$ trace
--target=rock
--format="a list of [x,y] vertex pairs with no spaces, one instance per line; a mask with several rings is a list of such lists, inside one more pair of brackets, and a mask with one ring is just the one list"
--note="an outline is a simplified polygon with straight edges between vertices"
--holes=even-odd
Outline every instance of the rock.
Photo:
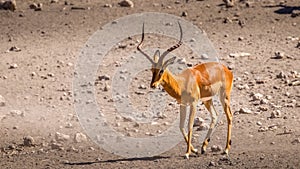
[[231,53],[230,52],[229,57],[235,58],[242,57],[246,57],[252,55],[250,53],[242,52],[238,53]]
[[106,4],[102,7],[108,8],[112,8],[112,5],[110,4]]
[[11,52],[20,52],[21,50],[21,49],[15,46],[13,46],[8,50]]
[[42,3],[37,3],[39,4],[33,3],[29,5],[29,8],[34,10],[37,11],[41,11],[42,9],[42,5],[43,7]]
[[9,67],[9,69],[17,69],[18,67],[18,65],[14,63],[15,64],[11,64]]
[[276,59],[280,59],[284,58],[285,54],[284,52],[276,51],[275,54],[275,56],[271,58]]
[[25,115],[25,113],[20,110],[11,110],[10,113],[11,116],[14,117],[21,116],[19,117],[24,117]]
[[60,1],[58,0],[51,0],[50,3],[58,3]]
[[300,16],[300,11],[298,10],[292,10],[291,17],[294,17],[292,18]]
[[14,0],[6,0],[4,1],[0,1],[0,9],[8,10],[13,11],[15,11],[17,8],[16,1]]
[[281,111],[279,110],[275,110],[277,111],[273,111],[271,114],[270,118],[280,118],[281,116]]
[[256,93],[252,95],[253,102],[254,101],[261,100],[263,97],[263,95],[259,93]]
[[252,114],[252,111],[250,109],[246,108],[241,108],[239,111],[240,114]]
[[202,123],[197,129],[197,131],[205,131],[209,129],[209,125],[206,123]]
[[258,132],[264,132],[268,131],[268,127],[264,126],[264,127],[261,126],[258,130]]
[[62,144],[54,142],[50,144],[51,149],[54,150],[63,150],[64,149]]
[[196,117],[194,120],[194,127],[196,126],[200,126],[203,122],[204,124],[204,119],[203,119],[200,117]]
[[236,0],[224,0],[222,1],[226,4],[225,5],[227,8],[234,7],[234,1]]
[[23,145],[26,146],[31,147],[29,146],[34,146],[34,141],[33,137],[29,136],[27,136],[23,138]]
[[209,59],[209,56],[208,55],[204,53],[205,54],[201,54],[201,59],[205,60]]
[[183,12],[182,12],[181,16],[183,17],[187,17],[188,15],[189,14],[185,11]]
[[4,107],[6,104],[6,102],[3,96],[1,94],[0,97],[0,107]]
[[104,91],[109,91],[110,87],[106,82],[104,87],[103,90]]
[[121,7],[128,7],[133,8],[134,7],[134,3],[130,0],[124,0],[118,3]]
[[108,75],[101,75],[103,76],[98,76],[98,80],[101,80],[99,81],[104,80],[106,80],[104,81],[110,80],[110,76]]
[[178,59],[177,62],[177,63],[182,64],[186,64],[186,59],[184,58],[180,58],[182,59]]
[[60,142],[60,141],[63,142],[64,141],[68,141],[70,138],[70,136],[68,135],[57,132],[55,134],[55,139]]
[[76,133],[74,137],[74,142],[79,143],[88,141],[87,140],[87,138],[85,134],[81,133]]
[[282,71],[277,75],[275,76],[278,78],[283,79],[287,78],[287,75]]
[[216,166],[216,163],[213,161],[212,160],[209,164],[209,166],[213,166],[212,167]]
[[294,144],[299,144],[300,142],[300,138],[297,138],[290,143]]
[[218,152],[222,151],[222,149],[220,145],[214,145],[211,147],[211,151],[214,152]]
[[142,89],[146,89],[148,88],[144,85],[142,84],[137,88]]

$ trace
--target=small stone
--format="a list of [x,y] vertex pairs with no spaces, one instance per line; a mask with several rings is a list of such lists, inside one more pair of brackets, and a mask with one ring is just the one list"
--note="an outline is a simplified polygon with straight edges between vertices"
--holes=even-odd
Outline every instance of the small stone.
[[267,104],[269,101],[266,99],[262,99],[261,101],[260,99],[260,104]]
[[277,75],[275,76],[278,78],[283,79],[287,78],[287,75],[282,71]]
[[299,144],[300,142],[300,138],[297,138],[290,143],[294,144]]
[[262,123],[259,121],[255,123],[259,126],[262,126]]
[[18,65],[16,64],[11,64],[9,67],[9,69],[14,69],[18,68]]
[[261,107],[257,108],[261,111],[268,111],[268,107],[259,106]]
[[263,97],[263,95],[259,93],[256,93],[252,95],[253,102],[254,101],[261,100]]
[[70,136],[68,135],[57,132],[55,134],[55,139],[58,141],[63,141],[61,142],[65,141],[68,141],[70,138]]
[[225,4],[227,8],[234,7],[234,0],[223,0],[223,1]]
[[216,163],[212,161],[209,163],[209,166],[213,166],[211,167],[216,166]]
[[11,51],[16,52],[20,52],[21,50],[21,49],[15,46],[13,46],[8,50]]
[[205,131],[209,129],[209,125],[206,123],[202,123],[197,129],[197,131]]
[[4,1],[0,1],[0,9],[9,10],[11,11],[15,11],[17,7],[16,2],[15,0],[6,0]]
[[274,55],[273,59],[280,59],[284,58],[285,54],[284,52],[277,51],[276,53],[275,51],[275,57]]
[[252,111],[250,109],[246,108],[241,108],[239,111],[240,114],[252,114]]
[[133,8],[134,7],[134,3],[130,0],[124,0],[118,3],[121,7],[128,7]]
[[29,136],[27,136],[23,138],[23,145],[26,146],[31,147],[29,146],[34,146],[34,141],[33,137]]
[[189,14],[185,11],[183,12],[182,12],[181,16],[183,17],[187,17],[188,15]]
[[222,151],[222,149],[220,145],[214,145],[211,147],[211,151],[214,152],[218,152]]
[[112,4],[106,4],[102,7],[108,8],[112,8]]
[[60,1],[58,0],[51,0],[50,3],[58,3]]
[[186,59],[184,58],[180,59],[179,58],[177,62],[180,64],[186,64]]
[[21,116],[19,117],[24,117],[25,115],[25,113],[20,110],[11,110],[10,113],[11,116],[14,117]]
[[280,118],[281,116],[281,111],[280,110],[276,110],[272,112],[270,118]]
[[148,88],[144,85],[142,84],[137,88],[142,89],[146,89]]
[[250,53],[242,52],[240,53],[231,53],[230,52],[229,57],[235,58],[242,57],[250,56],[251,54]]
[[264,132],[268,131],[268,127],[263,127],[261,126],[258,130],[258,132]]
[[79,143],[88,141],[87,140],[87,138],[85,134],[81,133],[76,133],[74,137],[74,142]]
[[101,80],[99,81],[104,80],[106,80],[104,81],[110,80],[110,76],[108,75],[101,75],[103,76],[98,76],[98,80]]
[[4,107],[6,104],[6,102],[3,96],[1,94],[0,97],[0,107]]
[[50,146],[52,150],[63,150],[64,149],[62,144],[54,142],[55,143],[51,143]]
[[200,126],[203,122],[204,124],[204,119],[203,119],[200,117],[196,117],[194,120],[194,127],[196,126]]
[[238,41],[243,41],[244,39],[244,37],[238,37]]
[[208,58],[209,60],[209,56],[208,55],[204,53],[205,54],[201,54],[201,59],[207,60]]
[[109,91],[110,87],[106,82],[104,87],[103,90],[104,91]]

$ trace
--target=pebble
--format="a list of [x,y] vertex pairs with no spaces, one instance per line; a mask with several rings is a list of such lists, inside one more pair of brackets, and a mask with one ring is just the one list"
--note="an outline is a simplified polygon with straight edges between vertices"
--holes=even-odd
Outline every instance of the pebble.
[[128,7],[133,8],[134,7],[134,3],[130,0],[124,0],[118,3],[121,7]]
[[252,55],[250,53],[242,52],[240,53],[231,53],[230,52],[229,57],[233,58],[244,57]]
[[252,111],[250,109],[246,108],[241,108],[239,111],[240,114],[252,114]]
[[20,110],[11,110],[10,113],[11,116],[14,117],[18,116],[23,117],[25,116],[25,113]]
[[263,97],[263,95],[259,93],[256,93],[252,95],[253,102],[254,101],[261,100]]
[[280,118],[281,116],[281,111],[280,110],[276,110],[272,112],[270,118]]
[[15,11],[17,7],[16,2],[15,0],[6,0],[4,1],[0,1],[0,9],[9,10],[11,11]]
[[144,85],[142,84],[137,88],[142,89],[146,89],[148,88]]
[[276,59],[280,59],[284,58],[285,54],[284,52],[276,51],[275,54],[275,56],[271,58]]
[[55,139],[58,141],[62,141],[63,142],[64,141],[68,141],[70,138],[70,136],[62,133],[56,132],[55,135]]
[[12,63],[9,67],[9,69],[14,69],[18,68],[18,65],[14,63],[13,65]]
[[104,80],[106,80],[104,81],[110,80],[110,76],[108,75],[101,75],[103,76],[98,76],[98,80],[101,80],[99,81]]
[[300,142],[300,138],[297,138],[295,139],[290,143],[295,144],[299,144]]
[[54,150],[63,150],[64,149],[62,144],[54,142],[50,144],[51,149]]
[[218,152],[222,151],[222,147],[219,145],[214,145],[211,147],[211,151],[214,152]]
[[112,8],[112,4],[106,4],[102,7],[108,8]]
[[37,3],[39,4],[33,3],[29,5],[29,8],[34,10],[37,11],[41,11],[42,9],[42,5],[43,7],[42,3]]
[[81,133],[76,133],[74,137],[74,142],[79,143],[88,141],[87,140],[87,136],[85,134]]
[[25,146],[29,146],[27,147],[33,146],[35,141],[34,141],[33,137],[29,136],[27,136],[23,138],[23,145]]
[[8,50],[11,51],[16,52],[20,52],[21,50],[21,49],[15,46],[13,46]]
[[104,91],[109,91],[110,87],[106,82],[104,87],[103,90]]
[[204,124],[204,119],[200,117],[196,117],[194,120],[194,127],[196,126],[200,126],[203,122]]
[[188,15],[189,14],[185,11],[183,12],[182,12],[181,16],[183,17],[187,17]]
[[1,94],[0,97],[0,107],[4,107],[6,104],[6,102],[3,96]]

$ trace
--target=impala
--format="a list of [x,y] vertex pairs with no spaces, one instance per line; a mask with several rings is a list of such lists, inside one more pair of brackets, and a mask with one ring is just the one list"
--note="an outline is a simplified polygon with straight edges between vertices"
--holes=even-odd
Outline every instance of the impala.
[[[141,49],[144,39],[144,23],[142,30],[142,38],[136,49],[140,52],[151,62],[152,66],[151,70],[152,74],[151,88],[155,88],[161,85],[169,95],[176,99],[180,106],[180,130],[183,135],[184,139],[187,144],[187,150],[185,156],[188,159],[191,152],[198,154],[198,150],[194,148],[191,142],[193,125],[198,101],[201,100],[210,113],[211,119],[211,123],[207,134],[202,145],[201,154],[205,153],[208,144],[213,130],[217,122],[218,113],[215,108],[212,101],[212,96],[219,95],[220,100],[226,115],[228,124],[227,135],[227,141],[224,153],[228,154],[231,144],[231,136],[232,118],[233,116],[230,107],[230,97],[233,81],[233,74],[227,67],[217,62],[209,62],[197,65],[193,67],[183,70],[180,74],[176,75],[172,74],[168,69],[168,66],[174,63],[176,57],[164,60],[169,53],[182,45],[182,29],[179,21],[178,23],[180,30],[180,39],[178,43],[168,49],[160,55],[159,49],[155,52],[153,59]],[[187,135],[184,126],[188,105],[190,109],[188,125],[188,131]]]

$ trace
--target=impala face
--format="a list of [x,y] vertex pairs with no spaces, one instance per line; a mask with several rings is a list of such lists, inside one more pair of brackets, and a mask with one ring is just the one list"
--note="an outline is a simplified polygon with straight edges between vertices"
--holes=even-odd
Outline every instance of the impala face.
[[177,48],[182,45],[182,29],[180,24],[178,21],[178,23],[180,30],[180,38],[179,42],[175,45],[171,47],[162,53],[162,55],[161,56],[159,50],[157,50],[154,54],[153,59],[146,53],[141,49],[142,43],[143,45],[144,35],[144,25],[143,23],[142,32],[142,37],[141,41],[137,47],[137,50],[143,54],[152,64],[152,69],[151,67],[152,75],[152,80],[150,86],[152,88],[157,88],[162,82],[163,76],[166,69],[168,65],[173,64],[176,57],[173,57],[165,61],[164,60],[164,59],[169,53]]

